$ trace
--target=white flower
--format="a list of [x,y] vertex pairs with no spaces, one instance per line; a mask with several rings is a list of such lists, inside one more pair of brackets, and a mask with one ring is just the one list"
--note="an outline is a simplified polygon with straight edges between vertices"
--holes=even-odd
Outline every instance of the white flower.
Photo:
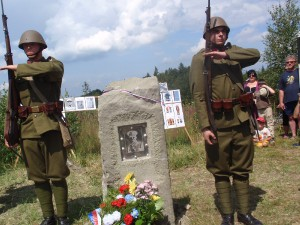
[[113,217],[115,222],[118,221],[120,221],[121,217],[121,213],[118,211],[114,211],[112,214]]
[[124,195],[120,194],[116,196],[116,200],[117,199],[123,198],[123,196]]
[[120,221],[121,217],[121,213],[117,211],[115,211],[111,214],[108,214],[104,215],[103,220],[103,224],[106,225],[113,225],[115,222]]
[[113,214],[106,214],[105,216],[104,214],[103,220],[103,224],[106,225],[112,225],[114,223],[114,219],[112,215]]

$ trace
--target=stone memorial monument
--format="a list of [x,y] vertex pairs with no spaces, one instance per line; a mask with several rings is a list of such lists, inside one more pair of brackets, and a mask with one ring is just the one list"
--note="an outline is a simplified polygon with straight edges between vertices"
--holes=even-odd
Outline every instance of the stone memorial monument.
[[164,199],[164,214],[168,222],[163,224],[175,225],[175,219],[173,207],[173,202],[171,194],[171,187],[168,163],[168,158],[165,139],[165,135],[162,109],[160,103],[160,94],[159,85],[156,77],[149,78],[132,78],[123,81],[113,82],[107,86],[104,94],[100,96],[98,100],[99,116],[99,136],[101,144],[101,153],[103,172],[102,184],[103,186],[103,193],[105,196],[108,187],[116,187],[122,183],[124,178],[129,172],[133,172],[137,181],[142,182],[145,180],[150,180],[159,187],[159,195]]

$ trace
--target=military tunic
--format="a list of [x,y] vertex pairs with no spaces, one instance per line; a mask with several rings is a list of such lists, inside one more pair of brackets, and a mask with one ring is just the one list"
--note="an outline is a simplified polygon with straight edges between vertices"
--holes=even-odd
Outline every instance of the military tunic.
[[[69,175],[69,170],[66,164],[67,156],[66,150],[63,146],[59,125],[53,115],[47,115],[43,112],[29,113],[28,118],[21,118],[21,146],[22,148],[29,179],[38,182],[46,181],[50,179],[56,181],[63,179]],[[37,87],[49,102],[59,102],[61,84],[64,70],[63,63],[50,56],[47,60],[43,58],[41,62],[35,62],[28,64],[18,64],[15,74],[16,83],[16,87],[19,93],[20,101],[23,106],[39,106],[43,104],[42,100],[37,95],[32,88],[27,79],[28,77],[32,77]]]
[[[252,164],[254,153],[254,149],[249,124],[249,114],[246,108],[241,107],[239,104],[235,104],[230,112],[223,111],[218,113],[214,113],[214,118],[217,129],[217,134],[218,143],[213,145],[205,145],[207,156],[207,169],[216,176],[230,176],[234,174],[245,176],[252,170]],[[229,57],[224,59],[213,59],[211,64],[212,90],[212,100],[229,99],[235,99],[240,97],[244,93],[243,84],[243,79],[241,69],[254,64],[259,60],[260,54],[258,50],[250,48],[246,49],[233,45],[229,45],[225,51]],[[205,81],[203,73],[204,67],[204,62],[205,58],[203,54],[205,50],[203,49],[193,56],[190,72],[190,87],[195,103],[196,111],[198,115],[200,124],[200,129],[209,128],[210,125],[207,113],[205,98]]]

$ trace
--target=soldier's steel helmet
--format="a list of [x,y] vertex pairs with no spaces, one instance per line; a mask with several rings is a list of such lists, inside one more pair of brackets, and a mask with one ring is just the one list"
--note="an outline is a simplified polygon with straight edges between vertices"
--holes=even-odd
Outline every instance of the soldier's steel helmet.
[[42,45],[44,50],[46,47],[47,49],[47,45],[44,40],[44,39],[40,33],[34,30],[26,30],[22,35],[19,42],[19,48],[23,49],[23,44],[26,43],[38,43]]
[[[208,30],[211,30],[218,27],[225,27],[227,30],[227,36],[230,31],[230,28],[229,27],[223,18],[219,17],[211,17],[210,25],[210,29]],[[206,30],[206,24],[204,27],[203,37],[205,40]]]

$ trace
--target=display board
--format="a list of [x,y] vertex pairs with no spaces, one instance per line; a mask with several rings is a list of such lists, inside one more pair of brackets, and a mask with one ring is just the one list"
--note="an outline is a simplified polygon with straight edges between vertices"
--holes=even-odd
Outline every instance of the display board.
[[173,90],[168,90],[167,83],[160,83],[161,104],[162,106],[163,113],[164,119],[164,128],[167,129],[180,127],[184,127],[186,125],[185,124],[182,105],[180,91],[179,89]]

